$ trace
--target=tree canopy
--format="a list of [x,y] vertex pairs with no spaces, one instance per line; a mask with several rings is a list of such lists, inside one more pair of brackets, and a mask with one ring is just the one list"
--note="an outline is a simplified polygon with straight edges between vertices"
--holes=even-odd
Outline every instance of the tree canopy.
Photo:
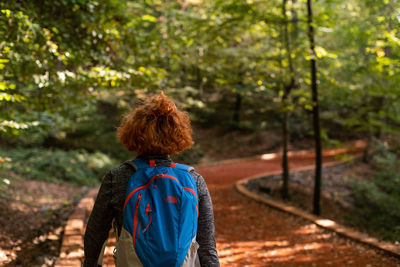
[[[232,0],[217,1],[199,0],[171,1],[151,0],[139,1],[99,1],[58,0],[54,1],[8,1],[0,4],[0,131],[3,138],[21,136],[24,143],[40,142],[49,137],[61,138],[78,123],[87,120],[105,104],[117,111],[126,110],[138,99],[151,92],[163,90],[190,111],[194,123],[250,129],[278,127],[284,110],[289,111],[290,135],[294,138],[312,134],[310,111],[313,107],[310,88],[309,61],[315,56],[319,66],[318,82],[322,129],[322,138],[327,141],[345,136],[362,134],[379,137],[384,133],[398,133],[400,120],[399,57],[399,19],[400,3],[394,0],[364,1],[323,0],[314,3],[315,55],[310,54],[307,41],[307,12],[305,0],[284,1],[286,8],[282,14],[282,1]],[[296,83],[283,106],[284,85],[290,81],[290,59],[295,66]],[[291,50],[286,52],[285,26],[290,36]]]

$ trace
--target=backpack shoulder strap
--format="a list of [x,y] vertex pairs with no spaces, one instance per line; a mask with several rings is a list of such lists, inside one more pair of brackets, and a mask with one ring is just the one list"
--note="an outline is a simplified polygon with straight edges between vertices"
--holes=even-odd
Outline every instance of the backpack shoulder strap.
[[148,168],[150,166],[148,162],[145,160],[138,158],[135,159],[131,161],[137,168],[137,169],[141,169]]
[[188,165],[183,164],[175,163],[175,168],[177,169],[184,170],[188,172],[192,171],[193,169],[194,171],[194,168]]

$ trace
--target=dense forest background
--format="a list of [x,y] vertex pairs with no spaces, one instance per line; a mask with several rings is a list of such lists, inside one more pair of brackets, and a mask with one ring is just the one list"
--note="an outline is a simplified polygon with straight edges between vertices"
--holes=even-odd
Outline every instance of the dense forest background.
[[84,148],[89,151],[100,150],[119,159],[127,157],[113,137],[121,115],[146,95],[152,92],[164,91],[189,112],[194,125],[219,128],[224,131],[235,129],[250,131],[280,128],[283,113],[289,112],[290,135],[292,142],[312,135],[312,120],[310,116],[314,104],[311,98],[309,62],[312,56],[318,60],[318,82],[323,142],[330,143],[339,140],[364,137],[374,137],[382,140],[385,134],[398,133],[400,120],[399,57],[399,3],[393,0],[371,1],[318,1],[314,4],[315,44],[315,55],[310,54],[307,36],[307,17],[305,1],[171,1],[91,1],[65,0],[48,2],[36,1],[10,1],[1,4],[0,33],[1,37],[0,94],[2,143],[9,145],[75,148]]
[[[307,0],[191,0],[169,1],[152,0],[134,1],[108,0],[98,1],[74,0],[34,1],[1,1],[0,6],[0,152],[1,169],[0,194],[15,175],[50,181],[57,179],[79,185],[96,184],[105,171],[132,156],[116,141],[115,132],[123,115],[149,94],[163,91],[189,113],[195,130],[195,147],[176,157],[178,161],[197,163],[201,161],[258,154],[280,149],[286,136],[290,149],[313,148],[313,111],[316,105],[312,98],[310,62],[316,60],[321,136],[323,147],[338,146],[349,140],[364,139],[367,143],[365,161],[374,163],[385,172],[377,182],[366,182],[359,187],[361,197],[371,200],[366,192],[375,192],[374,200],[386,203],[381,211],[392,213],[392,231],[400,232],[396,221],[400,216],[399,208],[392,206],[400,199],[398,166],[400,119],[400,2],[396,0],[320,0],[313,3],[313,23],[308,23]],[[310,51],[309,34],[310,24],[315,30],[315,49]],[[233,147],[236,153],[229,152],[216,156],[217,151],[224,151],[221,145]],[[249,152],[242,148],[248,146],[256,147]]]

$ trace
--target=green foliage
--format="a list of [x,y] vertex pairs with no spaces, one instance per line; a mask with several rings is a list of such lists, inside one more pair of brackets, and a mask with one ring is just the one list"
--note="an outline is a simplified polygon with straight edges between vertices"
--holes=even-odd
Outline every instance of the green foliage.
[[184,151],[176,155],[172,156],[173,161],[186,164],[194,164],[199,163],[201,159],[205,156],[205,154],[198,145],[195,144],[192,148]]
[[397,15],[399,4],[393,1],[350,1],[343,3],[333,1],[325,6],[335,16],[329,16],[335,23],[323,28],[320,41],[326,44],[325,47],[328,51],[332,51],[338,55],[337,59],[321,59],[321,84],[331,90],[323,90],[323,107],[329,112],[323,113],[323,118],[330,120],[342,126],[364,133],[369,132],[376,136],[383,132],[390,133],[399,132],[399,119],[398,112],[400,108],[398,98],[399,94],[398,55],[399,51],[398,46],[391,41],[393,36],[399,37],[399,21]]
[[24,149],[23,148],[10,150],[0,150],[0,158],[7,159],[2,162],[0,166],[0,171],[2,179],[7,179],[12,182],[12,174],[15,173],[27,179],[33,179],[51,182],[69,183],[77,185],[93,185],[97,184],[102,176],[110,169],[116,166],[116,162],[106,155],[100,152],[90,153],[83,150],[74,150],[66,151],[54,149],[50,150],[40,148]]
[[[287,109],[295,121],[304,124],[313,105],[309,94],[310,77],[308,71],[310,58],[306,36],[305,1],[287,1],[287,20],[282,14],[282,1],[274,0],[267,3],[254,1],[146,1],[140,2],[111,0],[95,1],[58,0],[48,2],[36,1],[8,1],[0,4],[0,132],[4,136],[27,134],[58,136],[66,128],[75,123],[74,119],[88,102],[94,105],[105,91],[123,105],[130,107],[135,100],[161,88],[192,112],[195,121],[230,125],[235,113],[239,114],[239,120],[250,121],[253,126],[267,121],[280,121],[279,113]],[[315,2],[316,46],[321,96],[321,116],[324,123],[362,132],[394,132],[399,130],[399,60],[399,37],[398,3],[393,1],[369,1],[353,0],[345,3],[338,1]],[[292,56],[296,69],[297,83],[287,103],[282,106],[283,85],[289,81],[288,63],[282,31],[287,22],[292,42]],[[237,93],[242,96],[242,106],[234,105]],[[327,136],[336,136],[335,131]]]
[[370,180],[364,180],[352,183],[354,191],[355,205],[358,217],[351,218],[372,233],[377,234],[383,238],[393,241],[400,241],[400,227],[399,223],[400,219],[400,171],[399,169],[400,161],[396,154],[389,151],[388,148],[380,143],[373,160],[378,168],[377,176]]
[[122,108],[110,98],[106,100],[101,100],[97,101],[96,106],[92,105],[87,105],[85,109],[82,110],[78,117],[73,118],[73,124],[62,129],[62,135],[50,137],[44,140],[44,145],[52,147],[57,147],[69,149],[85,149],[86,151],[93,152],[100,150],[115,159],[121,161],[135,157],[117,140],[116,131],[122,112]]
[[35,1],[9,1],[0,4],[0,115],[2,121],[0,125],[0,134],[7,137],[35,132],[46,136],[46,132],[57,136],[59,131],[71,124],[71,116],[75,116],[88,101],[95,102],[100,90],[110,90],[114,88],[129,87],[130,83],[135,83],[136,88],[151,84],[152,79],[159,78],[158,68],[150,66],[132,66],[131,61],[121,65],[121,59],[125,60],[125,56],[122,52],[120,57],[115,51],[124,50],[123,46],[131,44],[127,41],[122,44],[122,39],[128,34],[124,26],[128,22],[125,11],[125,2],[112,0],[99,2],[93,1],[58,0],[49,2]]

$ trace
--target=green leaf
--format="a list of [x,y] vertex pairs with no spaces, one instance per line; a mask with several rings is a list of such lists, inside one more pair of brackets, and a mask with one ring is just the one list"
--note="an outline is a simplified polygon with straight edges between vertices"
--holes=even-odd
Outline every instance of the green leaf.
[[2,13],[6,15],[6,17],[10,17],[11,13],[11,10],[6,9],[2,9],[1,12]]
[[151,15],[145,14],[147,15],[143,15],[141,18],[142,20],[152,22],[156,22],[157,20],[157,18]]

